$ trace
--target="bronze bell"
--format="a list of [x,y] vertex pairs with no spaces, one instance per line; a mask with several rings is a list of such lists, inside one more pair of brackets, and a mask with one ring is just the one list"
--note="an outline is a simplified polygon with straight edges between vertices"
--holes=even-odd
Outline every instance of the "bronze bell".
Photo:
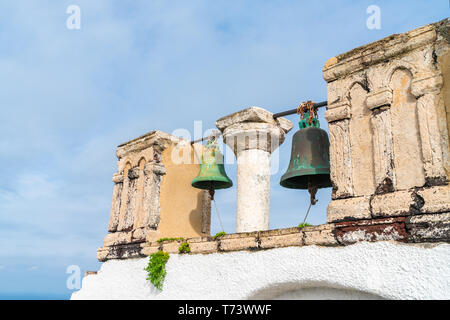
[[310,117],[307,111],[299,122],[300,129],[295,133],[292,140],[292,147],[290,163],[286,172],[281,178],[280,185],[287,188],[300,189],[308,189],[311,195],[311,202],[315,205],[315,194],[318,188],[322,188],[331,187],[329,156],[329,142],[327,132],[320,128],[320,124],[317,117]]
[[214,197],[214,190],[219,189],[230,188],[233,184],[230,178],[226,174],[223,162],[223,156],[218,147],[215,138],[208,141],[202,154],[202,162],[200,166],[200,170],[198,175],[192,181],[192,186],[196,188],[209,190],[212,200]]

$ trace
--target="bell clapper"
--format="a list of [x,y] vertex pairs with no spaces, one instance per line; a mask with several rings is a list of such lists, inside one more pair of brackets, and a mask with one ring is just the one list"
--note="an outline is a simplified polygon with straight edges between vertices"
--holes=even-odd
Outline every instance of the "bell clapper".
[[318,187],[311,184],[310,180],[308,178],[308,191],[310,194],[310,203],[307,212],[303,221],[304,224],[306,220],[312,205],[315,205],[318,201],[315,197],[318,190]]
[[315,205],[318,201],[315,197],[318,190],[317,186],[312,186],[308,181],[308,191],[310,195],[310,203],[313,205]]
[[211,182],[209,190],[209,193],[211,200],[215,200],[214,199],[215,192],[213,182]]

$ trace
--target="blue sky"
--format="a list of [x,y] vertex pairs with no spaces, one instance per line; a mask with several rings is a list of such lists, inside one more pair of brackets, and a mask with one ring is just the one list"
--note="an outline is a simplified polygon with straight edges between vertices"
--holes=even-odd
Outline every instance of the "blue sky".
[[[194,120],[202,120],[204,130],[214,127],[215,119],[253,105],[277,112],[292,108],[305,99],[317,101],[326,100],[326,84],[322,77],[322,66],[330,57],[392,34],[404,32],[449,17],[449,2],[445,0],[421,1],[266,1],[262,0],[210,1],[130,1],[97,1],[3,0],[0,4],[0,203],[0,298],[69,298],[72,291],[66,288],[66,266],[79,265],[82,271],[99,269],[100,265],[96,260],[96,249],[101,246],[106,232],[112,192],[111,178],[116,169],[115,149],[117,145],[154,129],[171,132],[182,127],[193,132]],[[308,192],[280,188],[278,181],[288,165],[293,129],[280,149],[280,170],[271,177],[271,228],[296,226],[303,218],[308,201]],[[217,192],[216,197],[227,233],[234,232],[236,184],[233,188]],[[318,193],[319,202],[310,213],[309,223],[324,224],[326,207],[332,190],[326,188]],[[81,13],[81,30],[66,29],[67,7],[72,4],[80,5]],[[368,30],[366,8],[373,3],[381,8],[381,30]],[[236,182],[236,167],[227,164],[228,175]],[[212,234],[220,230],[213,213]],[[322,109],[320,113],[322,127],[327,128]],[[289,116],[290,121],[297,122],[296,116]]]

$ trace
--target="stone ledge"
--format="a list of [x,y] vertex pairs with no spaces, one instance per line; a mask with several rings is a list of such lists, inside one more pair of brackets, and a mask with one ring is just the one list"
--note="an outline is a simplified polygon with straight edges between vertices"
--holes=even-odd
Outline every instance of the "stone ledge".
[[219,239],[219,251],[233,251],[250,250],[254,250],[258,249],[259,245],[258,242],[257,233],[255,233],[254,236],[246,237],[237,237],[231,238]]
[[189,246],[192,254],[196,254],[198,253],[203,254],[214,253],[218,251],[218,242],[216,241],[195,242],[190,242],[192,241],[188,240]]
[[190,238],[183,240],[168,240],[161,242],[151,242],[124,244],[117,244],[103,247],[98,249],[97,254],[98,260],[103,262],[112,259],[123,259],[147,256],[160,250],[173,254],[178,254],[178,248],[182,242],[188,242],[191,250],[190,254],[205,254],[238,251],[251,251],[293,246],[313,245],[326,246],[330,246],[339,245],[334,236],[333,232],[334,224],[326,224],[317,226],[310,226],[300,229],[296,227],[263,231],[241,233],[227,234],[215,239],[212,237],[202,237]]
[[450,242],[450,212],[439,214],[430,214],[418,216],[413,216],[406,219],[406,228],[408,232],[408,242]]
[[445,213],[423,214],[417,214],[412,216],[386,217],[336,222],[315,226],[308,226],[301,229],[295,227],[263,231],[229,234],[214,239],[213,237],[199,237],[182,240],[168,240],[161,242],[150,242],[126,244],[121,244],[99,248],[97,252],[97,259],[102,262],[112,259],[123,259],[145,257],[160,250],[173,254],[178,254],[178,249],[181,243],[188,242],[191,250],[190,254],[200,254],[223,253],[235,251],[250,251],[265,250],[284,247],[317,245],[318,246],[335,246],[350,245],[360,241],[395,241],[415,243],[440,242],[450,242],[450,211]]
[[331,246],[335,246],[339,244],[334,234],[335,224],[325,224],[314,227],[306,227],[302,230],[304,230],[304,245],[310,245]]
[[259,239],[259,245],[261,249],[266,249],[283,247],[294,246],[303,246],[304,242],[304,232],[298,232],[296,233],[284,234],[280,235],[266,236],[261,236]]
[[364,219],[371,219],[370,197],[355,197],[353,198],[332,200],[329,204],[327,208],[327,222],[337,222],[349,220]]
[[176,253],[178,253],[178,249],[182,243],[184,241],[178,240],[176,241],[164,241],[161,246],[162,251],[164,251],[171,254]]
[[410,214],[411,206],[415,205],[413,190],[409,190],[405,191],[398,191],[384,194],[380,195],[376,195],[371,199],[371,203],[372,215],[375,217],[405,216]]
[[365,220],[342,222],[336,224],[335,233],[337,240],[340,244],[347,245],[362,241],[368,241],[372,242],[377,241],[383,241],[392,240],[405,242],[407,238],[407,234],[405,224],[405,217],[398,217],[394,218],[386,218]]
[[420,187],[369,196],[356,197],[332,200],[327,207],[327,223],[336,223],[348,221],[377,219],[378,218],[401,217],[408,217],[417,215],[432,214],[437,214],[450,211],[450,184],[427,187]]

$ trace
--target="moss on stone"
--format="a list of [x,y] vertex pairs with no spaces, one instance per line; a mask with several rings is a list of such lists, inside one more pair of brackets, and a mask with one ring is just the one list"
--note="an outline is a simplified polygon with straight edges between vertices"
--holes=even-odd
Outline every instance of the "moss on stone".
[[166,271],[165,266],[170,257],[169,254],[163,251],[159,251],[154,253],[149,256],[149,261],[148,265],[145,269],[148,273],[147,281],[148,279],[157,289],[162,290],[163,283],[166,275]]

